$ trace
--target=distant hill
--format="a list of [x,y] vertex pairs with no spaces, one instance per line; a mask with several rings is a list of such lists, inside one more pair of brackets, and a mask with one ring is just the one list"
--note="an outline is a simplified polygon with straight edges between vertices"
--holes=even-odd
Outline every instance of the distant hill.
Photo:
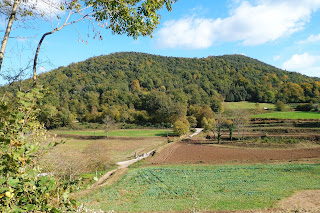
[[[212,110],[217,111],[221,108],[221,101],[238,101],[273,102],[280,100],[287,102],[317,102],[320,97],[320,79],[282,70],[254,59],[241,55],[210,56],[205,58],[191,58],[169,57],[131,52],[123,52],[95,57],[41,74],[38,79],[38,84],[44,85],[51,93],[44,99],[44,106],[54,113],[66,113],[73,116],[81,121],[94,121],[101,120],[102,113],[109,113],[119,121],[123,120],[128,122],[147,121],[152,123],[165,122],[165,113],[170,114],[174,108],[182,110],[185,115],[191,106],[202,107],[206,105],[210,106]],[[128,111],[128,115],[123,114]]]

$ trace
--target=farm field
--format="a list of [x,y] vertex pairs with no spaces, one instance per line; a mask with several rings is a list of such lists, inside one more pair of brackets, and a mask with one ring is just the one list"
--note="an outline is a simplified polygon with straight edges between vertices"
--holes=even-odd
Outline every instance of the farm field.
[[91,192],[83,197],[79,200],[91,209],[101,209],[105,211],[113,210],[117,212],[140,212],[163,211],[192,211],[233,210],[238,210],[261,209],[275,207],[279,200],[290,195],[294,192],[300,190],[320,189],[320,163],[316,164],[283,164],[261,165],[225,165],[221,166],[201,165],[154,166],[141,168],[130,169],[128,173],[116,183],[110,187],[98,189]]
[[222,129],[222,144],[217,144],[216,138],[206,139],[208,132],[204,132],[192,138],[172,143],[167,143],[167,130],[120,130],[109,132],[110,138],[98,137],[76,137],[80,136],[106,136],[105,131],[53,131],[61,137],[70,137],[65,144],[60,145],[58,153],[68,152],[76,150],[79,155],[78,159],[85,159],[86,155],[82,155],[92,144],[102,144],[105,148],[104,155],[108,156],[107,162],[110,166],[104,169],[106,172],[116,168],[115,162],[123,161],[134,158],[135,154],[141,154],[153,149],[157,150],[156,155],[117,172],[108,179],[105,185],[75,195],[77,200],[90,209],[121,212],[184,211],[218,211],[263,209],[276,207],[280,200],[292,195],[295,191],[320,189],[320,182],[315,180],[320,177],[320,152],[318,127],[313,125],[318,121],[300,120],[295,121],[275,119],[261,119],[257,118],[250,121],[243,132],[244,138],[235,129],[233,142],[229,140],[229,133],[226,128]]
[[278,112],[268,113],[253,115],[250,117],[255,118],[270,118],[287,119],[320,119],[320,113],[314,112],[306,112],[296,111],[292,111],[290,112]]
[[[124,129],[122,130],[118,130],[110,131],[109,134],[110,137],[150,137],[167,136],[167,130],[165,129]],[[51,131],[51,133],[56,134],[67,134],[74,135],[93,136],[105,136],[107,135],[105,131],[103,130],[94,130],[86,131],[78,130],[76,131]],[[173,132],[174,131],[170,130],[168,131],[169,135],[173,135]]]
[[64,142],[53,149],[42,158],[40,163],[42,168],[46,168],[45,172],[57,172],[65,174],[69,174],[71,170],[71,175],[78,176],[84,173],[91,173],[97,170],[100,171],[107,171],[116,167],[115,162],[123,161],[134,158],[135,154],[139,155],[152,150],[157,149],[167,143],[166,138],[160,137],[147,137],[143,138],[135,139],[130,138],[126,139],[92,139],[56,138],[53,140],[57,141],[64,140]]
[[[229,110],[240,109],[249,109],[247,110],[253,109],[257,109],[256,103],[252,102],[244,101],[240,101],[242,102],[223,102],[223,105],[225,109],[231,109]],[[259,105],[258,109],[263,109],[265,107],[269,109],[275,109],[275,105],[274,104],[266,103],[259,103]]]
[[292,149],[288,148],[284,149],[264,148],[250,148],[215,145],[211,145],[194,142],[179,142],[166,147],[157,156],[149,160],[153,164],[199,164],[203,163],[216,164],[227,163],[229,164],[233,163],[237,164],[240,163],[268,163],[278,161],[287,161],[305,159],[316,159],[320,158],[320,146],[316,146],[307,148],[298,148]]

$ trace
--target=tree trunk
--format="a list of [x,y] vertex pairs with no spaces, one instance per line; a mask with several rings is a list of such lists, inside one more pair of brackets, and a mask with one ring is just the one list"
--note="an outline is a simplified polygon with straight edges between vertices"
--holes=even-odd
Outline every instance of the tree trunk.
[[65,21],[65,23],[58,28],[53,29],[51,32],[44,33],[40,40],[38,44],[38,46],[35,54],[33,68],[33,79],[34,87],[36,84],[36,72],[37,60],[40,48],[43,41],[46,36],[55,33],[57,31],[59,31],[66,26],[76,23],[80,21],[89,16],[89,14],[83,16],[77,20],[73,21],[69,23],[67,23],[70,17],[73,13],[71,10],[68,16]]
[[242,133],[242,139],[244,142],[244,134],[245,126],[243,126]]
[[0,53],[0,73],[1,71],[2,63],[4,58],[4,54],[6,49],[7,44],[11,30],[14,20],[15,19],[17,10],[21,1],[22,0],[15,0],[14,3],[9,19],[5,33],[4,37],[2,41]]
[[229,128],[230,141],[232,141],[233,137],[233,127],[229,127]]
[[43,41],[46,36],[52,34],[56,31],[56,29],[50,32],[45,33],[40,40],[38,44],[34,59],[33,68],[33,83],[35,87],[36,84],[36,74],[37,60],[40,48]]
[[217,135],[218,139],[218,144],[220,144],[221,138],[221,128],[222,127],[218,126],[217,131],[218,137]]

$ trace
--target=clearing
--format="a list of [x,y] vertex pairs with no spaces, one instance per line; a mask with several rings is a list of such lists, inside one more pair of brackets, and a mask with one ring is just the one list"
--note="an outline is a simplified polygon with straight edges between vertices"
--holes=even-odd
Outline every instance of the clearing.
[[269,118],[286,119],[320,119],[320,113],[316,112],[309,112],[295,111],[291,111],[289,112],[276,112],[268,113],[253,115],[250,117],[255,118]]
[[266,103],[258,103],[258,106],[257,103],[245,101],[240,101],[242,102],[223,102],[223,107],[226,109],[231,109],[229,110],[238,109],[249,109],[247,110],[256,109],[261,110],[265,107],[269,109],[275,109],[275,105],[274,104]]

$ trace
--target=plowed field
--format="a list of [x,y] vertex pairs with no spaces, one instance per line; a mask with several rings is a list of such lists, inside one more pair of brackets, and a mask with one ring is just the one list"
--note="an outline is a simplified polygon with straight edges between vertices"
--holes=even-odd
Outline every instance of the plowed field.
[[153,164],[181,164],[188,163],[186,164],[207,163],[253,163],[266,162],[279,161],[309,159],[320,158],[320,147],[316,148],[300,149],[275,149],[257,148],[253,148],[225,147],[217,145],[203,145],[184,142],[179,142],[171,145],[162,150],[156,157],[151,160]]

